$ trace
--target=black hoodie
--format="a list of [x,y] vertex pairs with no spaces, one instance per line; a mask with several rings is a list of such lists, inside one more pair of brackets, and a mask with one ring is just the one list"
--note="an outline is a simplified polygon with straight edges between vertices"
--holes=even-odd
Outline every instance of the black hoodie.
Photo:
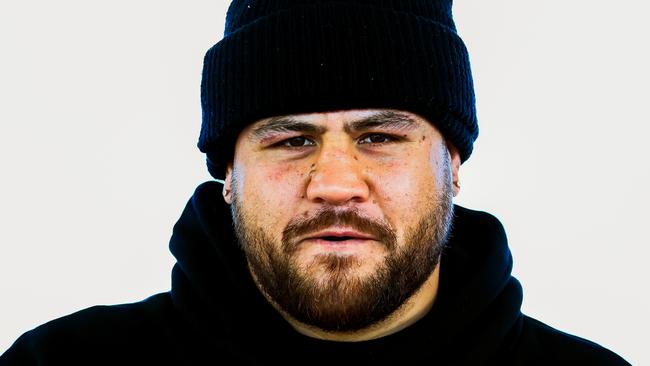
[[502,225],[497,219],[486,213],[454,206],[455,214],[450,240],[441,260],[440,286],[436,301],[428,314],[416,323],[397,333],[371,341],[346,343],[317,340],[297,333],[265,299],[257,289],[246,268],[246,262],[234,235],[229,207],[221,198],[221,187],[213,181],[198,186],[174,228],[169,248],[177,260],[172,272],[172,289],[136,303],[108,306],[95,306],[49,322],[22,335],[0,358],[0,365],[140,364],[153,365],[177,364],[198,365],[354,364],[394,365],[424,363],[435,365],[629,365],[622,358],[594,343],[556,330],[521,313],[522,287],[511,275],[512,260]]

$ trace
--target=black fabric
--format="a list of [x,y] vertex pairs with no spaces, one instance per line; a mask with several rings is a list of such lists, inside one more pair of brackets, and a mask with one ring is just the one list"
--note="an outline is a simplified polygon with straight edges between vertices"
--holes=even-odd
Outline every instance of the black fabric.
[[234,237],[229,207],[223,202],[220,186],[212,181],[198,187],[173,230],[170,248],[177,260],[172,273],[172,290],[136,303],[110,306],[95,306],[45,324],[24,334],[0,358],[0,365],[62,365],[81,364],[212,365],[355,364],[396,365],[424,362],[434,365],[629,365],[617,355],[589,341],[563,333],[521,314],[522,289],[518,281],[511,276],[512,260],[504,231],[498,220],[489,214],[456,206],[450,242],[442,257],[439,294],[431,311],[417,323],[395,334],[367,342],[345,343],[322,341],[300,335],[268,304],[256,288],[245,266],[245,260]]
[[224,38],[207,51],[204,59],[201,87],[202,125],[198,143],[199,150],[207,153],[208,170],[216,178],[223,179],[226,164],[232,157],[237,136],[248,125],[259,119],[283,115],[352,109],[375,108],[406,110],[420,115],[435,125],[456,147],[463,162],[470,157],[478,131],[473,83],[467,51],[453,24],[451,0],[356,0],[352,1],[314,0],[236,0],[231,3],[227,16]]

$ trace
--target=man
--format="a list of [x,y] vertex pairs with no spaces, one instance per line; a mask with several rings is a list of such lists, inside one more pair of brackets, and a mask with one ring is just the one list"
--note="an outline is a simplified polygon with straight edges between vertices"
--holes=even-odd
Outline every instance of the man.
[[452,21],[450,0],[321,1],[235,0],[229,10],[224,39],[206,53],[202,85],[203,123],[198,147],[207,154],[208,170],[223,186],[211,181],[198,187],[176,225],[169,246],[177,261],[172,274],[172,289],[138,303],[89,308],[38,327],[20,337],[0,359],[1,364],[253,364],[340,363],[470,365],[627,365],[619,356],[591,342],[558,331],[520,313],[522,289],[510,274],[512,262],[502,225],[492,215],[452,205],[460,189],[459,168],[469,157],[478,132],[469,59]]

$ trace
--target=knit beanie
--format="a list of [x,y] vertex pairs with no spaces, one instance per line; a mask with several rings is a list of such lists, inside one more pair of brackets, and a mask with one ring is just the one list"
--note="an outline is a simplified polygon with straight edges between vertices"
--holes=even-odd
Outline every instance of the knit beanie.
[[234,0],[228,8],[224,38],[208,50],[204,58],[201,87],[202,123],[198,146],[207,156],[208,170],[213,177],[223,180],[227,163],[233,158],[236,139],[244,128],[257,120],[284,115],[354,109],[389,109],[404,110],[420,115],[431,123],[458,149],[462,162],[468,159],[478,134],[473,85],[467,49],[456,31],[452,15],[452,0]]

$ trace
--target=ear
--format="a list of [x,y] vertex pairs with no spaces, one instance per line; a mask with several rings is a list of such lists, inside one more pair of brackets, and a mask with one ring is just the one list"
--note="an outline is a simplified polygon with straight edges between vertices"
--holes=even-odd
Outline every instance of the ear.
[[232,173],[233,169],[232,166],[232,162],[230,162],[227,166],[226,171],[226,175],[224,181],[224,185],[223,189],[222,194],[226,203],[230,205],[231,203],[232,205],[232,186],[231,188],[232,180]]
[[452,177],[454,197],[456,197],[460,191],[459,176],[459,171],[461,163],[460,155],[458,151],[452,143],[448,141],[446,142],[450,156],[450,161],[452,173]]

